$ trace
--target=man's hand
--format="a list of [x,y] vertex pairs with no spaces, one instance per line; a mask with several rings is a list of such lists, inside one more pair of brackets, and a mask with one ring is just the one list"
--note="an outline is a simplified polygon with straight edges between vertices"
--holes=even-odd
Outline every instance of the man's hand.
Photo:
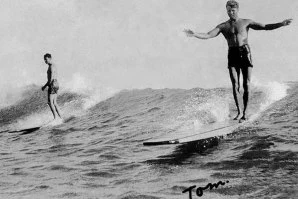
[[42,92],[43,90],[44,92],[45,86],[42,86],[41,90],[42,88]]
[[282,22],[283,26],[285,26],[290,25],[293,19],[287,19]]
[[186,29],[184,31],[188,37],[193,37],[194,36],[194,32],[192,30]]

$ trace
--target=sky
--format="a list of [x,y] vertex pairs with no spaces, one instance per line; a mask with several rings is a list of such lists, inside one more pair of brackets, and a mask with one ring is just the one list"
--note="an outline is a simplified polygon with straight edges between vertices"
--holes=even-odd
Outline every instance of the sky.
[[[0,22],[1,26],[0,37],[0,89],[9,89],[34,83],[41,86],[46,82],[46,74],[47,66],[43,61],[43,55],[50,52],[58,68],[60,87],[95,87],[119,89],[150,88],[183,88],[187,89],[196,87],[207,88],[230,86],[227,64],[227,43],[222,35],[208,40],[202,40],[187,37],[183,32],[184,29],[191,29],[197,32],[208,32],[220,23],[228,20],[225,7],[226,0],[211,1],[201,0],[106,0],[1,0],[0,7]],[[261,31],[249,30],[249,43],[251,47],[254,65],[253,74],[253,81],[297,81],[298,68],[297,64],[298,38],[297,29],[298,0],[239,0],[240,7],[239,17],[252,19],[263,24],[280,22],[285,19],[290,18],[295,19],[290,26],[271,31]]]

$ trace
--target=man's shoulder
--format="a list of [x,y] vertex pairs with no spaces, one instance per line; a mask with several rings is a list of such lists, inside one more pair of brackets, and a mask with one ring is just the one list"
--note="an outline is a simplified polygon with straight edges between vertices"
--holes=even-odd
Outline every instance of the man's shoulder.
[[52,63],[51,66],[52,68],[56,68],[56,64],[54,63]]
[[226,21],[221,23],[216,26],[219,28],[223,28],[227,25],[228,25],[229,20]]
[[52,63],[49,67],[51,71],[55,71],[57,68],[55,63]]
[[239,19],[244,23],[250,23],[254,21],[251,19]]

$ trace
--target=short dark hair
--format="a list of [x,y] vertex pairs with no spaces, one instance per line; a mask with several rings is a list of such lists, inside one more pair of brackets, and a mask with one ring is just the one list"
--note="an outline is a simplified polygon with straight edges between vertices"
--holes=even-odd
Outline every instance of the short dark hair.
[[228,7],[235,8],[239,8],[239,3],[237,1],[233,0],[229,0],[228,2],[227,0],[226,7],[230,6]]
[[51,54],[47,53],[44,55],[44,59],[48,58],[52,58]]

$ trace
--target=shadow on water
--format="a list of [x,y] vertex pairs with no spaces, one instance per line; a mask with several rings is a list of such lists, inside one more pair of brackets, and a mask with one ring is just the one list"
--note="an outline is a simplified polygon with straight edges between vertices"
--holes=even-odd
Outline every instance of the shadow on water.
[[[219,142],[226,136],[219,136],[217,137],[212,137],[207,139],[180,144],[176,147],[172,153],[165,155],[159,156],[155,159],[147,160],[146,163],[151,164],[158,164],[179,165],[187,164],[190,162],[188,161],[192,156],[197,155],[204,156],[208,155],[215,146],[218,146]],[[232,138],[230,137],[241,139],[242,135],[254,135],[256,128],[249,128],[245,127],[247,128],[235,130],[226,137]],[[258,141],[255,147],[260,148],[265,147],[266,149],[272,145],[272,143],[262,143],[263,139],[262,139],[261,143],[259,142]],[[262,151],[256,150],[258,151],[254,154],[263,157],[269,156],[268,155],[266,151]],[[251,138],[252,139],[260,139],[259,135]],[[247,155],[250,157],[251,155],[252,154]]]
[[195,141],[178,145],[175,149],[171,154],[159,156],[155,159],[153,159],[145,161],[146,163],[151,164],[159,164],[178,165],[182,165],[186,163],[188,163],[188,159],[195,155],[198,155],[205,156],[207,151],[215,146],[217,146],[220,140],[221,139],[217,137],[213,137],[208,139],[197,141]]

